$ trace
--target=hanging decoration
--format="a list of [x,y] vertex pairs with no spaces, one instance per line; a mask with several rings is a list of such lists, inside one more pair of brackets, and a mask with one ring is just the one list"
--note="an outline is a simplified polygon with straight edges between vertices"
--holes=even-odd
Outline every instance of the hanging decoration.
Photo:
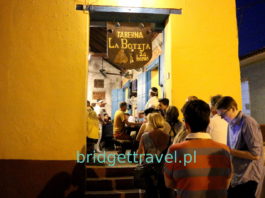
[[147,63],[148,63],[152,56],[152,35],[151,24],[143,23],[131,23],[107,22],[107,45],[108,61],[124,69],[135,69],[143,67]]

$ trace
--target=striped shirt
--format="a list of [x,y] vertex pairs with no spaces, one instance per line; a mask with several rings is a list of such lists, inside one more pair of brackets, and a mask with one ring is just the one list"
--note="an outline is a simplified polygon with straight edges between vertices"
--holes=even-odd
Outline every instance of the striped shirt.
[[191,133],[186,137],[186,141],[172,145],[167,152],[172,155],[173,160],[168,158],[165,161],[164,169],[166,177],[174,181],[175,187],[178,191],[177,198],[225,198],[227,195],[227,189],[230,177],[231,177],[231,165],[229,149],[226,145],[213,141],[208,133]]

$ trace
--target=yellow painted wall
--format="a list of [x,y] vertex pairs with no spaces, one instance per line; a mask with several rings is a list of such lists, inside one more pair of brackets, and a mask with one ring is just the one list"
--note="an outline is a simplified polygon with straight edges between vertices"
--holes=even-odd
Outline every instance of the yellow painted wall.
[[[169,99],[171,104],[174,105],[179,105],[177,104],[172,104],[172,64],[172,49],[171,40],[173,39],[172,36],[172,23],[167,21],[166,26],[164,30],[164,85],[163,83],[165,95],[164,96]],[[180,17],[179,14],[178,16]],[[163,64],[162,62],[161,64]]]
[[158,88],[158,98],[162,98],[162,90],[159,84],[159,73],[157,68],[151,71],[151,87],[154,87]]
[[74,160],[76,157],[76,151],[82,149],[85,143],[86,117],[85,117],[87,69],[88,39],[88,15],[80,11],[75,10],[76,1],[55,0],[51,1],[44,0],[32,1],[13,0],[11,1],[1,1],[0,6],[0,41],[1,45],[0,52],[0,159],[24,159],[57,160]]
[[181,108],[188,96],[195,95],[208,102],[210,97],[217,94],[228,95],[233,96],[241,107],[240,76],[240,70],[238,56],[238,40],[236,18],[236,8],[235,1],[226,0],[222,1],[203,0],[205,1],[187,0],[184,5],[182,15],[171,15],[165,30],[165,42],[166,47],[165,52],[165,60],[166,70],[171,71],[170,78],[165,82],[166,88],[166,93],[167,97],[171,98],[173,104]]

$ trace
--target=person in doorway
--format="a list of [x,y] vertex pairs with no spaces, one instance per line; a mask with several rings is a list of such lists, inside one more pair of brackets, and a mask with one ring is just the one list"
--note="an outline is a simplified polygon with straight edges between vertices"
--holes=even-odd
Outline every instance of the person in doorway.
[[208,126],[207,131],[211,136],[213,140],[224,144],[227,144],[227,130],[228,126],[227,122],[223,119],[217,114],[216,106],[217,102],[223,97],[221,95],[217,95],[212,97],[211,96],[210,103],[211,111],[211,115],[210,122]]
[[88,111],[92,109],[93,111],[94,109],[91,105],[90,101],[88,99],[87,101],[87,109]]
[[156,87],[152,87],[149,91],[149,95],[150,97],[145,106],[145,110],[146,109],[153,107],[151,108],[157,108],[159,104],[158,99],[158,89]]
[[171,141],[172,143],[175,137],[180,131],[184,130],[184,126],[180,120],[178,119],[179,115],[179,112],[176,106],[169,106],[166,112],[165,116],[165,120],[169,123],[171,127],[170,134]]
[[102,106],[104,105],[104,101],[102,100],[98,100],[95,107],[94,106],[94,110],[96,113],[100,122],[103,122],[104,118],[104,112]]
[[[95,145],[98,141],[99,137],[99,121],[96,113],[90,105],[90,101],[87,101],[87,135],[86,133],[87,139],[87,154],[94,154]],[[88,159],[89,163],[92,163],[93,155],[87,155],[91,157]]]
[[143,123],[144,121],[144,115],[145,117],[144,111],[140,111],[138,114],[137,122],[139,123]]
[[163,99],[159,99],[159,103],[158,107],[161,111],[163,116],[165,117],[167,111],[169,107],[169,99],[165,98],[161,98]]
[[113,125],[111,121],[111,119],[107,113],[105,113],[104,116],[104,121],[102,127],[102,133],[101,140],[100,144],[101,148],[107,150],[114,149],[113,136]]
[[226,145],[213,141],[210,136],[206,131],[206,129],[209,123],[210,109],[208,104],[201,100],[194,100],[186,103],[183,109],[184,111],[184,118],[186,127],[189,132],[185,142],[174,144],[168,149],[168,153],[171,157],[165,161],[164,171],[165,183],[167,187],[177,189],[177,197],[182,198],[200,197],[209,198],[225,198],[227,194],[227,189],[231,180],[232,168],[230,157],[229,149]]
[[136,123],[136,120],[134,116],[133,116],[128,113],[124,113],[125,117],[125,122],[131,123],[129,124],[130,125],[125,124],[125,129],[126,135],[127,133],[130,137],[132,132],[136,132],[135,134],[135,136],[138,131],[139,131],[140,127],[140,123],[137,124],[139,125],[133,125],[132,123]]
[[94,106],[94,111],[95,111],[98,117],[99,123],[99,137],[98,141],[96,145],[96,150],[97,152],[101,152],[100,144],[102,135],[102,130],[104,122],[104,112],[102,106],[104,105],[104,101],[102,100],[98,100],[95,107]]
[[[185,139],[189,132],[188,131],[184,123],[182,123],[182,127],[180,129],[177,133],[175,137],[174,136],[173,144],[180,143],[184,141],[185,141]],[[182,112],[186,111],[184,109],[186,105],[184,105],[181,109],[182,114],[185,114]],[[184,119],[183,120],[184,122]]]
[[127,140],[131,140],[131,138],[127,133],[126,135],[125,125],[130,126],[138,126],[142,124],[140,123],[129,122],[126,118],[125,115],[125,113],[127,109],[127,103],[125,102],[121,102],[120,105],[120,109],[115,112],[114,119],[114,136],[116,139]]
[[263,168],[264,163],[263,158],[263,140],[262,135],[259,124],[251,117],[245,114],[238,110],[236,101],[230,96],[225,96],[220,99],[217,103],[216,107],[218,115],[222,118],[228,122],[228,126],[227,143],[230,148],[230,150],[232,157],[232,161],[234,168],[234,175],[232,179],[231,184],[228,191],[228,198],[255,198],[256,189],[258,184],[262,182]]

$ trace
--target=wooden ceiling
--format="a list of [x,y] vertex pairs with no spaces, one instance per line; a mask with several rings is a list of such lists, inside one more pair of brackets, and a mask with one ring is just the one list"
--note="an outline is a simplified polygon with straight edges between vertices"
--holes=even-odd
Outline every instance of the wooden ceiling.
[[90,52],[103,54],[107,52],[107,41],[106,43],[107,34],[106,27],[90,27],[90,37],[89,42],[90,48]]

